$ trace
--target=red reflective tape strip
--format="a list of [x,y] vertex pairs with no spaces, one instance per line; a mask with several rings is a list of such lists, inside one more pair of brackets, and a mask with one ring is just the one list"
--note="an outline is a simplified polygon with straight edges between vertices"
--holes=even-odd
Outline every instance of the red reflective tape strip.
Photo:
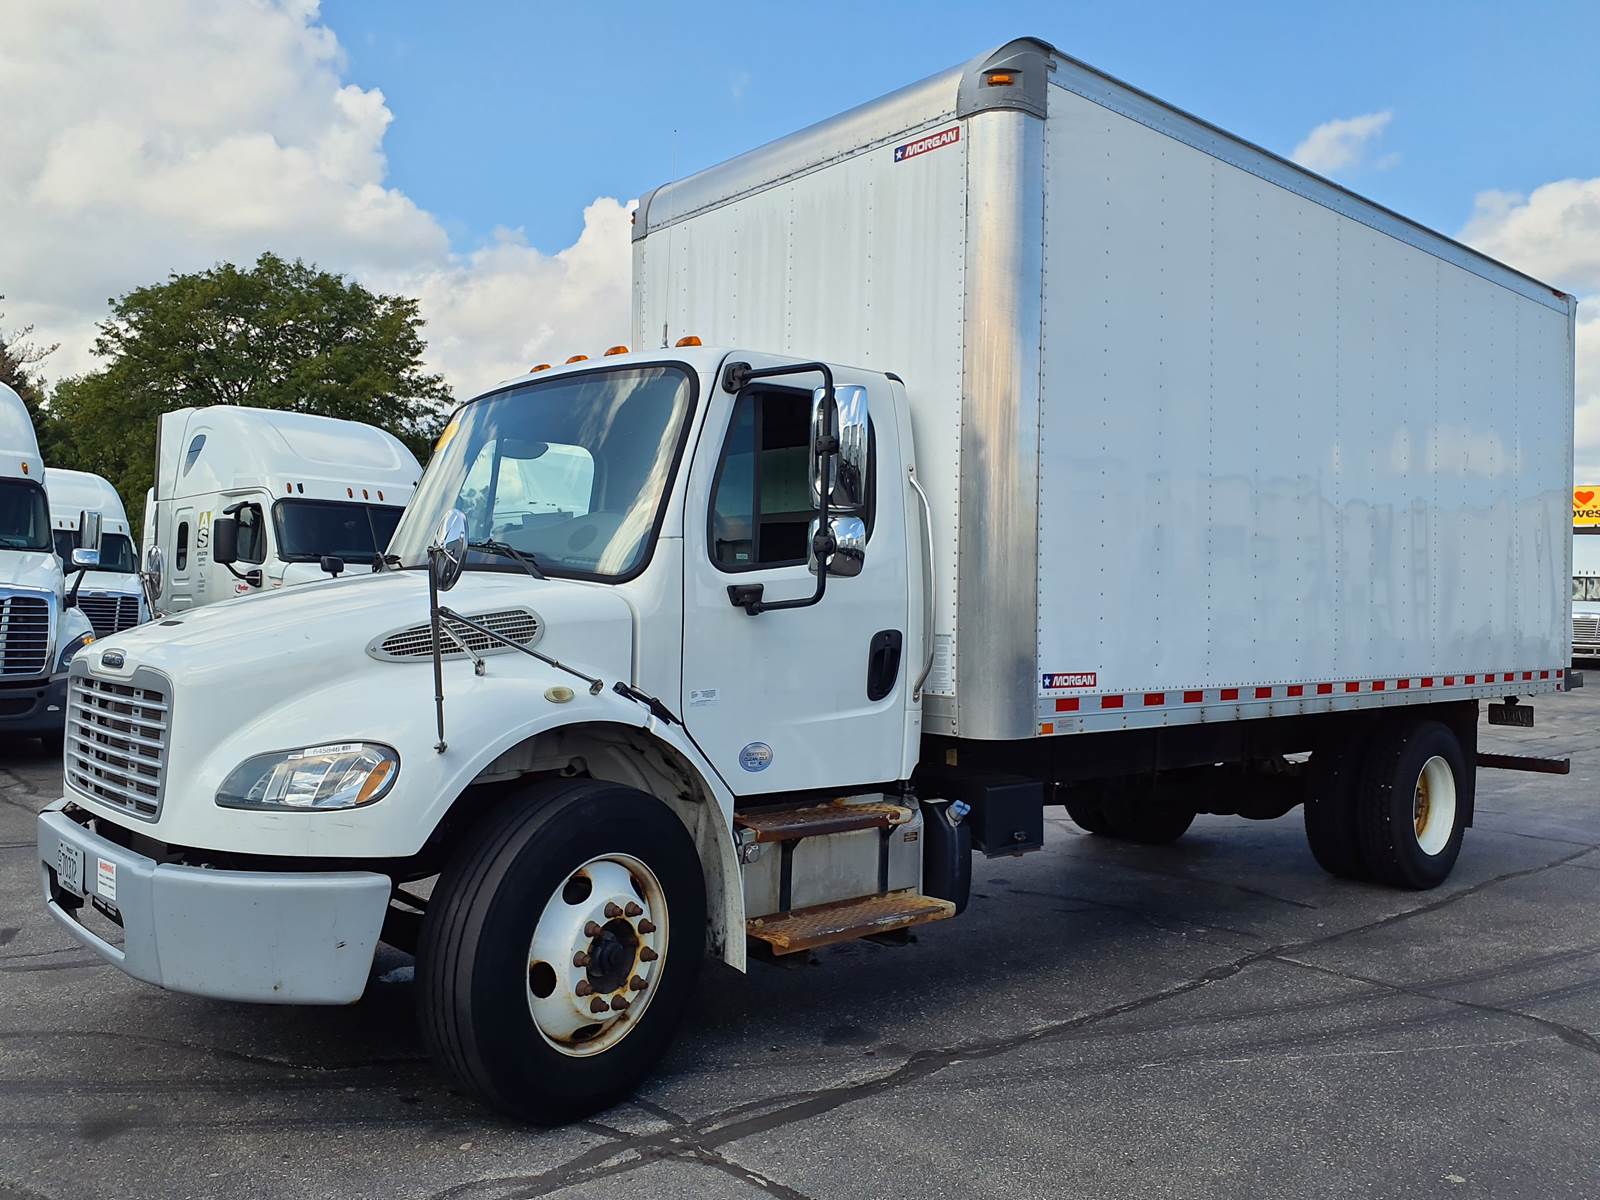
[[1371,682],[1371,690],[1375,692],[1385,690],[1385,681],[1379,680]]
[[1533,673],[1530,671],[1524,671],[1523,674],[1523,680],[1531,680],[1533,677]]
[[1397,683],[1397,689],[1402,690],[1408,690],[1411,685],[1409,679],[1400,679]]
[[1348,693],[1355,693],[1360,691],[1360,684],[1355,682],[1347,682],[1345,685],[1345,691]]
[[1424,688],[1430,688],[1434,686],[1434,677],[1423,677],[1421,681],[1421,686]]
[[1120,695],[1107,695],[1101,697],[1101,709],[1119,709],[1123,707],[1124,698]]
[[1443,682],[1445,686],[1455,686],[1455,676],[1445,676]]
[[1286,690],[1289,697],[1300,697],[1303,693],[1303,685],[1289,685]]
[[1079,708],[1079,698],[1073,697],[1069,698],[1058,698],[1055,703],[1055,708],[1057,712],[1076,712]]
[[1470,685],[1474,684],[1476,681],[1476,675],[1468,675],[1464,677],[1465,684]]
[[1322,695],[1327,695],[1332,693],[1335,686],[1331,683],[1319,683],[1317,686],[1317,694]]
[[1220,693],[1221,699],[1225,701],[1233,700],[1237,700],[1239,696],[1239,688],[1223,688]]
[[1257,686],[1254,690],[1255,699],[1269,699],[1272,695],[1272,687],[1261,687]]
[[1143,698],[1143,703],[1146,707],[1163,705],[1165,701],[1165,693],[1161,692],[1154,692],[1152,693],[1146,693]]
[[1203,700],[1203,692],[1196,690],[1184,691],[1184,703],[1201,703]]

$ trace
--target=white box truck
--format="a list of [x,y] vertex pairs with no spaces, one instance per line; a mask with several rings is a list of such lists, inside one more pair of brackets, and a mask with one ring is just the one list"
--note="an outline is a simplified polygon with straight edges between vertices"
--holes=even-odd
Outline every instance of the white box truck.
[[156,481],[147,497],[141,552],[160,549],[151,571],[160,609],[171,612],[327,577],[351,566],[367,567],[384,551],[422,470],[407,447],[387,431],[362,423],[294,412],[237,406],[209,406],[164,412],[158,426]]
[[[45,470],[30,416],[20,396],[8,386],[0,383],[0,736],[36,736],[52,743],[61,737],[65,719],[66,671],[74,656],[95,640],[89,618],[72,604],[53,542]],[[89,563],[96,545],[98,521],[91,518],[81,533],[89,552],[78,551],[73,563]]]
[[387,570],[125,633],[73,664],[74,706],[125,705],[141,734],[68,745],[64,796],[39,818],[40,871],[49,908],[72,934],[139,978],[187,992],[265,1002],[351,1002],[364,990],[377,940],[415,947],[421,1029],[449,1073],[501,1109],[533,1120],[567,1119],[618,1099],[651,1068],[689,1004],[704,949],[731,965],[949,918],[967,904],[973,849],[998,857],[1039,847],[1050,803],[1103,837],[1171,841],[1202,811],[1276,818],[1303,804],[1311,848],[1337,874],[1424,889],[1448,876],[1472,819],[1479,702],[1565,689],[1573,382],[1572,299],[1031,41],[1022,41],[648,196],[634,235],[636,350],[511,379],[457,410],[392,541]]
[[[107,480],[94,473],[46,467],[46,481],[54,545],[79,609],[90,619],[97,637],[105,637],[142,623],[150,618],[131,530],[121,497]],[[101,531],[98,548],[85,565],[75,565],[75,553],[83,548],[84,513],[98,513]]]

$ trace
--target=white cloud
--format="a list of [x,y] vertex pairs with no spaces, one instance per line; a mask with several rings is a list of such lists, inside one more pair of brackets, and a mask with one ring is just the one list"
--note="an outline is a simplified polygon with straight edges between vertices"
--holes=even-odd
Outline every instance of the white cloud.
[[1392,120],[1392,111],[1377,112],[1327,121],[1314,128],[1295,148],[1290,157],[1297,163],[1311,170],[1326,174],[1368,165],[1384,170],[1398,162],[1398,154],[1389,154],[1372,161],[1368,157],[1375,144]]
[[1581,297],[1576,332],[1576,389],[1575,474],[1579,482],[1600,481],[1600,178],[1586,180],[1570,179],[1545,184],[1526,195],[1501,191],[1483,192],[1476,199],[1474,211],[1460,237],[1493,257]]
[[0,208],[6,227],[0,242],[0,288],[9,322],[36,325],[36,340],[63,343],[45,366],[53,377],[93,367],[90,343],[107,298],[177,271],[202,269],[224,259],[247,265],[263,250],[305,258],[373,285],[421,297],[433,363],[462,395],[528,365],[529,355],[585,351],[624,339],[627,325],[629,250],[625,204],[603,197],[588,207],[579,241],[555,254],[543,254],[513,230],[482,249],[454,252],[441,222],[388,182],[383,140],[393,116],[381,91],[348,84],[338,40],[319,20],[316,0],[260,0],[219,5],[210,0],[143,0],[137,5],[60,0],[8,8],[0,60]]

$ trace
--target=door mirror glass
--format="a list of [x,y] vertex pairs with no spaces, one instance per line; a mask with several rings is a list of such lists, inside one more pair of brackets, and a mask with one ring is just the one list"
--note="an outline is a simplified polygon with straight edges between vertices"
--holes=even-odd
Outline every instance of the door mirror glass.
[[99,566],[100,560],[100,552],[96,549],[75,548],[71,555],[71,563],[74,568],[94,568]]
[[102,538],[102,514],[97,510],[81,510],[78,528],[79,535],[78,540],[79,547],[86,550],[99,551]]
[[[832,508],[849,511],[863,510],[867,502],[868,458],[870,437],[868,392],[866,388],[858,385],[844,385],[834,387],[833,433],[838,439],[839,449],[830,459],[827,470],[827,483]],[[819,388],[813,392],[812,450],[814,460],[816,443],[822,435],[825,389]],[[820,506],[821,492],[819,481],[812,478],[813,496]]]
[[[861,518],[852,516],[838,516],[830,519],[830,529],[835,547],[827,558],[827,569],[830,576],[853,577],[860,574],[864,565],[867,537],[866,524]],[[817,573],[817,558],[816,543],[821,524],[814,519],[810,526],[808,565],[813,574]]]
[[467,552],[467,520],[461,509],[451,509],[442,518],[429,549],[429,569],[439,591],[449,591],[458,580],[465,564]]
[[222,565],[230,565],[238,561],[239,524],[237,518],[230,516],[217,517],[213,522],[212,539],[212,555],[215,562]]

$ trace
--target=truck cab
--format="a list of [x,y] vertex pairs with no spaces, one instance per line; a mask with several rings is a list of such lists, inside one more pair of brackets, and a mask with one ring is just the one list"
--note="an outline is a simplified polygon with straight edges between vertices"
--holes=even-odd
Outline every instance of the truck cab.
[[148,566],[152,547],[160,549],[153,574],[158,607],[171,613],[327,577],[348,568],[366,570],[385,548],[422,472],[415,458],[399,440],[382,430],[360,423],[300,413],[235,406],[210,406],[163,413],[159,424],[156,481],[147,496],[142,551]]
[[1574,659],[1600,659],[1600,523],[1575,528],[1573,537],[1572,652]]
[[88,617],[71,603],[53,541],[45,471],[30,417],[20,396],[8,386],[0,385],[0,735],[36,736],[52,742],[60,737],[65,717],[66,669],[76,654],[95,640]]
[[[141,583],[131,528],[120,496],[107,480],[93,473],[47,467],[46,476],[54,547],[79,607],[92,623],[97,638],[109,636],[150,619]],[[99,513],[101,530],[99,546],[91,564],[75,565],[74,553],[83,549],[83,514]]]

